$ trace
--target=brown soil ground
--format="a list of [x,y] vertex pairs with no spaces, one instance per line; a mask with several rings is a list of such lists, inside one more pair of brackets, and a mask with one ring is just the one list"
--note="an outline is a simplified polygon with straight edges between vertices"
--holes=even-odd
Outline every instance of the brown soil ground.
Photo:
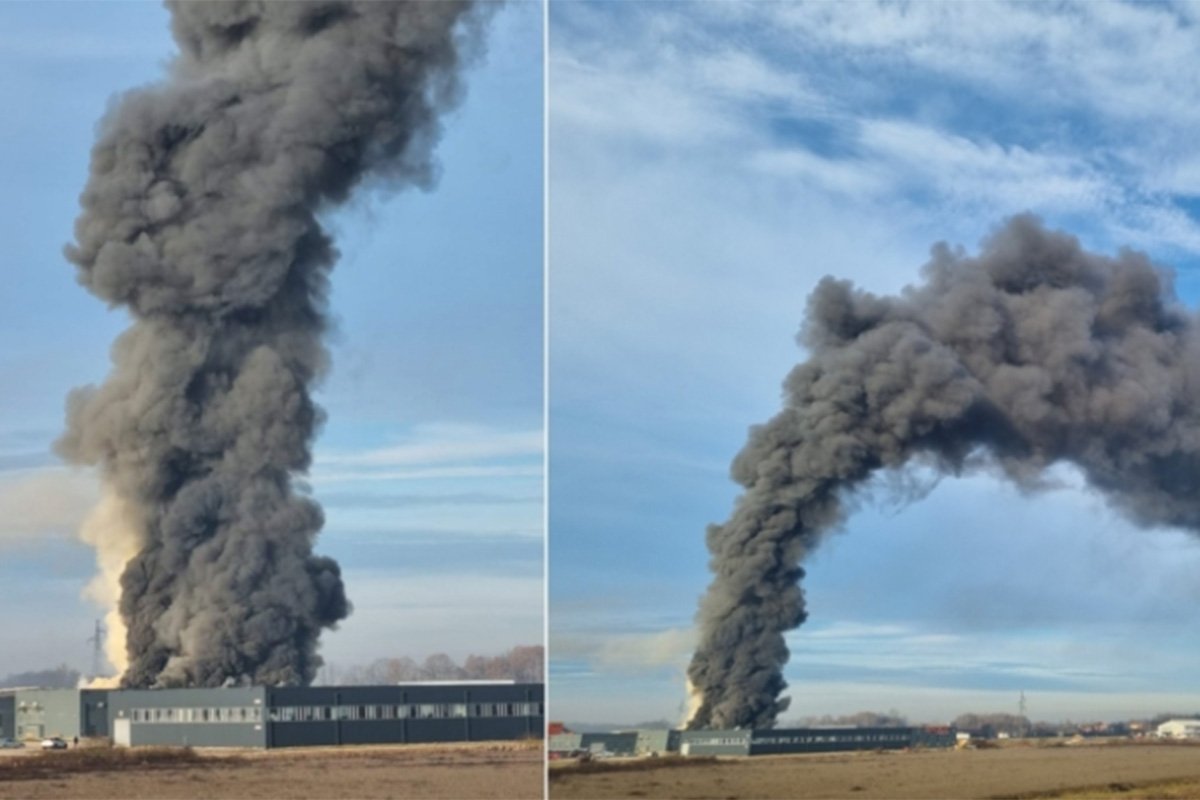
[[458,800],[462,798],[529,800],[543,797],[544,775],[542,741],[528,742],[286,749],[269,751],[156,749],[109,749],[47,752],[8,750],[0,761],[0,798],[115,800],[232,800],[397,798],[439,800]]
[[653,759],[625,763],[605,762],[600,765],[551,764],[549,786],[551,800],[627,798],[711,798],[715,799],[784,798],[803,800],[811,798],[897,799],[1044,798],[1199,798],[1200,790],[1200,745],[1123,742],[1069,746],[1035,746],[1017,742],[998,749],[885,751],[727,759],[695,764],[655,764]]

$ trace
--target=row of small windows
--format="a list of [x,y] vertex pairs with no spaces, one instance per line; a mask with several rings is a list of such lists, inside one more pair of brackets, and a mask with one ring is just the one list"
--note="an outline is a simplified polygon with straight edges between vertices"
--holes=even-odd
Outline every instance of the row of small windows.
[[240,707],[164,708],[141,709],[135,708],[130,711],[132,721],[138,723],[254,723],[262,721],[262,709],[257,706]]
[[754,745],[782,745],[819,743],[882,742],[907,741],[910,737],[908,733],[878,733],[874,734],[823,734],[792,736],[757,737],[753,741]]
[[[524,717],[543,715],[543,704],[530,702],[526,703],[505,703],[372,705],[300,706],[276,707],[268,710],[268,719],[272,722],[295,722],[347,720],[457,719],[471,717]],[[262,708],[257,706],[240,707],[166,708],[136,708],[129,711],[133,723],[258,723],[262,721]]]
[[470,704],[454,703],[430,704],[314,706],[299,706],[277,707],[269,709],[269,720],[273,722],[296,722],[344,720],[451,719],[491,717],[522,717],[539,716],[543,713],[542,703],[474,703]]

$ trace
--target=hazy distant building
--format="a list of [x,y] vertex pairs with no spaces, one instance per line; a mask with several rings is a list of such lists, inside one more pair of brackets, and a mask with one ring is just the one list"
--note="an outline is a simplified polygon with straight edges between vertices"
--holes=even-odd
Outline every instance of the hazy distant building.
[[728,730],[686,730],[681,732],[679,742],[679,752],[684,756],[750,756],[750,742],[753,731],[746,729],[730,729]]
[[912,747],[951,747],[955,741],[955,732],[949,728],[893,727],[815,727],[809,728],[774,729],[689,730],[680,733],[678,747],[680,754],[687,756],[747,756],[818,752],[831,752],[868,749],[900,749]]
[[569,731],[563,731],[555,733],[551,733],[549,737],[547,748],[549,752],[562,756],[572,755],[582,750],[582,734]]
[[637,729],[636,750],[637,755],[658,755],[679,751],[680,731],[665,729]]
[[1179,739],[1200,738],[1200,719],[1173,719],[1160,724],[1156,730],[1156,736],[1163,738],[1174,738]]

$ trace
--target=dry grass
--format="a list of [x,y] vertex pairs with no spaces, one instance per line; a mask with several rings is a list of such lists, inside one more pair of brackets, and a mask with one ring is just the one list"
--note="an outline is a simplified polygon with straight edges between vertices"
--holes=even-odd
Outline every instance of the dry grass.
[[48,751],[29,754],[25,757],[7,759],[0,763],[0,782],[51,779],[74,774],[112,772],[132,769],[148,771],[212,765],[237,763],[237,759],[226,757],[202,757],[190,748],[112,748],[90,747],[61,751]]
[[603,769],[585,773],[572,768],[551,768],[550,796],[555,800],[595,800],[625,798],[754,799],[856,798],[863,800],[982,798],[1081,800],[1088,798],[1161,798],[1165,800],[1200,797],[1200,755],[1194,745],[1092,742],[1062,746],[1007,742],[990,749],[857,752],[727,759],[691,766],[691,760],[662,770],[653,758],[640,770]]
[[1015,795],[999,795],[993,800],[1135,800],[1194,800],[1200,796],[1200,779],[1195,780],[1174,780],[1133,783],[1116,782],[1048,792],[1032,792]]
[[500,800],[541,800],[544,774],[541,743],[500,742],[457,745],[397,745],[302,748],[263,751],[155,748],[86,749],[29,753],[0,761],[0,800],[224,800],[229,797],[238,800],[324,800],[328,798],[431,800],[491,799]]
[[551,782],[575,775],[616,772],[624,773],[654,771],[661,769],[684,768],[693,768],[705,764],[715,764],[718,760],[713,756],[697,757],[685,757],[676,755],[656,758],[642,758],[634,760],[591,760],[559,762],[549,770],[548,777]]

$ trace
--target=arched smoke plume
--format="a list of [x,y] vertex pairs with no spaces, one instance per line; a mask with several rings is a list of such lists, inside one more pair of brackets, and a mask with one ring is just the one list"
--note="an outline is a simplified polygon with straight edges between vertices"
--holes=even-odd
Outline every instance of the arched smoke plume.
[[112,348],[113,370],[103,385],[76,390],[68,400],[68,429],[58,448],[70,462],[99,466],[106,493],[122,512],[89,532],[109,575],[119,573],[119,613],[125,629],[124,686],[213,686],[232,680],[272,684],[307,684],[322,663],[316,652],[319,632],[343,619],[350,610],[337,563],[312,552],[323,518],[320,507],[292,481],[310,466],[310,445],[323,417],[309,393],[326,368],[326,284],[337,254],[317,215],[348,197],[364,179],[427,188],[434,178],[431,150],[440,133],[439,115],[459,100],[462,50],[478,38],[481,12],[468,2],[168,2],[179,52],[166,81],[122,96],[102,122],[69,256],[86,288],[111,305],[127,308],[133,322]]
[[848,282],[825,277],[811,296],[800,339],[811,355],[786,378],[784,409],[767,424],[755,427],[732,467],[733,476],[745,489],[727,523],[709,527],[707,539],[714,577],[698,613],[701,641],[687,672],[699,703],[690,727],[770,727],[788,704],[782,670],[789,654],[783,635],[806,620],[802,562],[826,532],[842,523],[845,497],[881,468],[898,468],[918,458],[952,475],[981,460],[1019,484],[1033,489],[1045,469],[1058,461],[1074,464],[1114,508],[1138,524],[1200,529],[1200,342],[1196,317],[1175,298],[1170,275],[1137,252],[1122,251],[1114,258],[1087,252],[1067,233],[1047,230],[1032,215],[1014,217],[987,239],[978,257],[938,244],[924,270],[924,282],[890,298],[858,291]]

